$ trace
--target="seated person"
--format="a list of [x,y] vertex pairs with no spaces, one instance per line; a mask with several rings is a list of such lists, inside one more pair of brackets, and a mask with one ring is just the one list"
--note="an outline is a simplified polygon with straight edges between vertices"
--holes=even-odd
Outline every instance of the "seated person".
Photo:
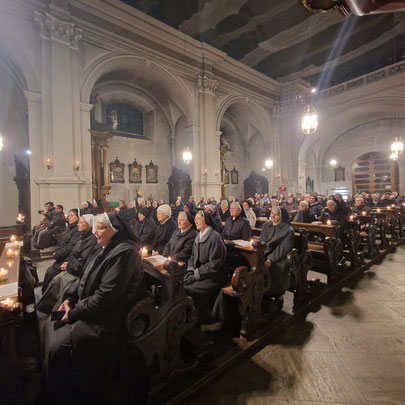
[[[45,357],[43,371],[44,382],[49,403],[76,404],[112,403],[111,392],[119,347],[127,340],[127,333],[125,329],[125,321],[129,311],[137,299],[138,287],[142,278],[143,270],[135,235],[126,223],[116,213],[104,214],[96,216],[95,236],[103,249],[89,261],[79,283],[75,283],[59,309],[65,312],[61,321],[47,321],[44,328]],[[131,398],[131,403],[137,402]]]
[[65,230],[66,220],[62,205],[56,205],[55,212],[54,216],[49,224],[48,223],[42,228],[38,229],[35,233],[33,241],[34,243],[34,247],[38,249],[44,249],[49,247],[52,241],[53,236],[55,231],[60,230]]
[[138,239],[138,241],[140,248],[145,248],[151,250],[153,244],[155,239],[156,231],[156,225],[152,218],[150,218],[149,214],[149,210],[146,206],[142,207],[141,205],[138,209],[138,219],[134,226],[134,233]]
[[384,207],[394,204],[395,204],[395,201],[394,201],[390,192],[385,192],[383,198],[381,199],[381,203],[382,203]]
[[294,246],[294,230],[288,223],[282,220],[282,214],[280,206],[271,208],[270,220],[263,225],[260,237],[260,241],[266,245],[266,249],[264,253],[265,261],[265,267],[269,269],[269,273],[272,283],[269,291],[266,295],[264,302],[265,310],[272,310],[275,304],[275,309],[280,310],[283,304],[283,300],[282,296],[290,285],[290,280],[286,260],[287,254],[291,251]]
[[173,232],[172,236],[166,245],[163,251],[163,256],[170,257],[174,260],[178,262],[187,263],[190,258],[193,245],[195,239],[198,233],[195,224],[193,216],[188,212],[180,212],[177,220],[178,224],[178,228]]
[[182,199],[177,199],[175,203],[175,208],[173,214],[174,221],[175,219],[176,221],[179,213],[180,212],[184,211],[184,205],[181,200]]
[[331,200],[327,200],[326,208],[324,212],[321,216],[320,220],[323,224],[327,224],[328,219],[329,220],[331,221],[333,225],[340,225],[340,231],[342,231],[346,226],[346,217],[344,212],[338,210],[338,207],[335,201]]
[[378,196],[379,195],[373,194],[371,196],[372,201],[371,203],[371,207],[377,207],[375,208],[381,207],[385,206],[384,205],[380,200]]
[[207,324],[213,323],[219,321],[222,317],[219,313],[218,308],[214,305],[222,287],[225,285],[228,279],[228,270],[226,263],[227,250],[219,233],[214,230],[212,219],[208,212],[204,211],[197,212],[195,220],[197,229],[199,233],[196,237],[192,249],[192,253],[187,268],[187,272],[184,279],[185,291],[194,301],[195,305],[199,312],[200,323]]
[[81,204],[80,212],[80,216],[82,216],[86,214],[91,214],[92,209],[91,205],[92,204],[87,201],[83,201]]
[[[246,199],[252,203],[252,209],[255,214],[256,218],[263,216],[262,209],[258,203],[252,198],[250,198]],[[260,199],[260,196],[259,197]]]
[[322,214],[324,211],[324,207],[318,202],[316,197],[314,195],[310,195],[308,198],[309,202],[309,211],[317,218],[319,218]]
[[204,197],[201,197],[200,200],[197,205],[197,208],[204,208],[206,204],[205,200],[204,202]]
[[296,201],[295,202],[294,197],[288,197],[287,201],[284,203],[283,208],[285,208],[288,212],[295,211],[298,209],[298,205]]
[[134,225],[137,220],[137,213],[135,200],[133,200],[129,202],[127,206],[128,212],[127,218],[130,225]]
[[299,209],[295,215],[292,222],[311,223],[315,221],[315,215],[309,211],[309,205],[307,201],[303,200],[301,200],[299,205]]
[[54,282],[49,283],[47,288],[37,306],[38,310],[45,313],[50,313],[53,306],[59,307],[62,302],[63,294],[77,278],[80,278],[87,262],[101,246],[97,244],[97,239],[93,233],[93,222],[94,216],[91,214],[85,214],[79,218],[77,226],[80,236],[78,241],[65,261],[60,265],[56,265],[56,270],[60,272],[53,279]]
[[170,239],[173,233],[177,228],[176,223],[171,216],[171,209],[169,205],[163,204],[157,208],[157,218],[159,223],[156,228],[155,237],[153,244],[152,251],[152,255],[161,255],[167,243]]
[[69,211],[68,218],[68,227],[63,234],[53,255],[55,261],[46,271],[42,287],[42,291],[44,292],[53,278],[62,271],[61,266],[66,260],[72,251],[74,247],[80,238],[80,233],[77,225],[79,220],[78,211],[77,209],[73,209]]
[[204,210],[210,214],[214,225],[214,229],[219,233],[221,233],[223,228],[223,227],[217,208],[217,206],[211,203],[212,204],[207,204],[204,209]]
[[226,219],[230,217],[229,205],[227,200],[222,200],[221,203],[219,213],[220,219],[224,226]]
[[44,204],[46,210],[41,210],[37,212],[45,217],[40,221],[40,223],[33,228],[33,233],[39,229],[43,229],[50,224],[56,212],[54,204],[51,200],[48,202]]
[[164,203],[161,199],[161,203],[159,204],[158,205],[157,201],[153,201],[150,207],[151,208],[148,208],[150,213],[150,217],[153,219],[156,224],[156,226],[159,222],[157,218],[157,209],[159,205],[163,205]]
[[242,209],[239,203],[233,202],[230,207],[230,216],[225,222],[224,229],[223,227],[222,235],[225,240],[240,240],[238,239],[249,241],[251,238],[252,232],[251,227],[248,220],[242,215]]
[[249,198],[248,200],[243,201],[242,205],[247,219],[248,219],[249,223],[251,228],[254,228],[256,224],[256,217],[255,213],[252,208],[252,203]]
[[189,213],[193,216],[193,218],[195,217],[196,213],[195,204],[190,204],[192,203],[189,202],[185,203],[183,208],[184,212]]
[[371,209],[370,207],[366,207],[365,204],[364,198],[362,196],[358,196],[355,198],[355,202],[354,207],[351,208],[351,210],[352,214],[359,215],[363,215],[364,212],[366,216],[367,215],[369,214]]
[[94,215],[94,216],[100,214],[104,212],[104,208],[102,204],[101,200],[97,199],[93,199],[91,212],[90,213]]
[[119,207],[118,205],[119,210],[118,215],[124,219],[128,224],[131,219],[131,213],[129,210],[129,209],[124,200],[120,200],[119,203]]

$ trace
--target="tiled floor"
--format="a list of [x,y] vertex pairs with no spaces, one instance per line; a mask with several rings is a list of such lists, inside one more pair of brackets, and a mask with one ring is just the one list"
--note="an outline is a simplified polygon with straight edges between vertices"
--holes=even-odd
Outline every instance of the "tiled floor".
[[185,400],[187,404],[259,404],[290,405],[359,404],[386,405],[405,404],[405,245],[387,256],[381,264],[375,265],[360,278],[313,312],[287,326],[276,336],[272,338],[268,345],[254,356],[241,362],[210,386],[204,388],[192,398]]

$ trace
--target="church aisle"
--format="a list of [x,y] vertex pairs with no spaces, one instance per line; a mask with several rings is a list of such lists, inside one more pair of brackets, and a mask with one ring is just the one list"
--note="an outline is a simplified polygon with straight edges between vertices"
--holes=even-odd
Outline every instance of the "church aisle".
[[210,386],[186,401],[187,404],[272,404],[276,405],[369,404],[405,404],[405,246],[400,246],[395,252],[386,256],[382,263],[373,267],[316,309],[286,326],[278,335],[271,338],[268,345],[254,356],[241,362]]

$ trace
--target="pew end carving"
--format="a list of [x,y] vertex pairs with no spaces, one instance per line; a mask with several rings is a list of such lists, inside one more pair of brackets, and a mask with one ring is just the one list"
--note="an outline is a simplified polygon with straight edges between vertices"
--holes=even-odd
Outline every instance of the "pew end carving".
[[167,261],[163,264],[163,268],[156,268],[144,260],[144,272],[160,281],[160,285],[156,286],[153,296],[149,296],[136,303],[128,314],[126,325],[130,335],[129,344],[135,346],[142,354],[150,376],[152,388],[162,385],[175,375],[189,370],[198,364],[199,359],[198,355],[185,354],[182,349],[182,345],[186,332],[195,326],[198,317],[198,313],[191,298],[185,295],[183,282],[185,271],[185,266],[180,266],[174,261]]

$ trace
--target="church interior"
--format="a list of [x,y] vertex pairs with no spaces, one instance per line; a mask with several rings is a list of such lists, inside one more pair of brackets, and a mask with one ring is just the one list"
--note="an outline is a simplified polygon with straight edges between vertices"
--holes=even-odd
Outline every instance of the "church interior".
[[11,404],[273,404],[294,405],[405,404],[405,250],[405,170],[403,144],[405,121],[405,0],[0,0],[0,182],[2,213],[0,217],[0,404]]

